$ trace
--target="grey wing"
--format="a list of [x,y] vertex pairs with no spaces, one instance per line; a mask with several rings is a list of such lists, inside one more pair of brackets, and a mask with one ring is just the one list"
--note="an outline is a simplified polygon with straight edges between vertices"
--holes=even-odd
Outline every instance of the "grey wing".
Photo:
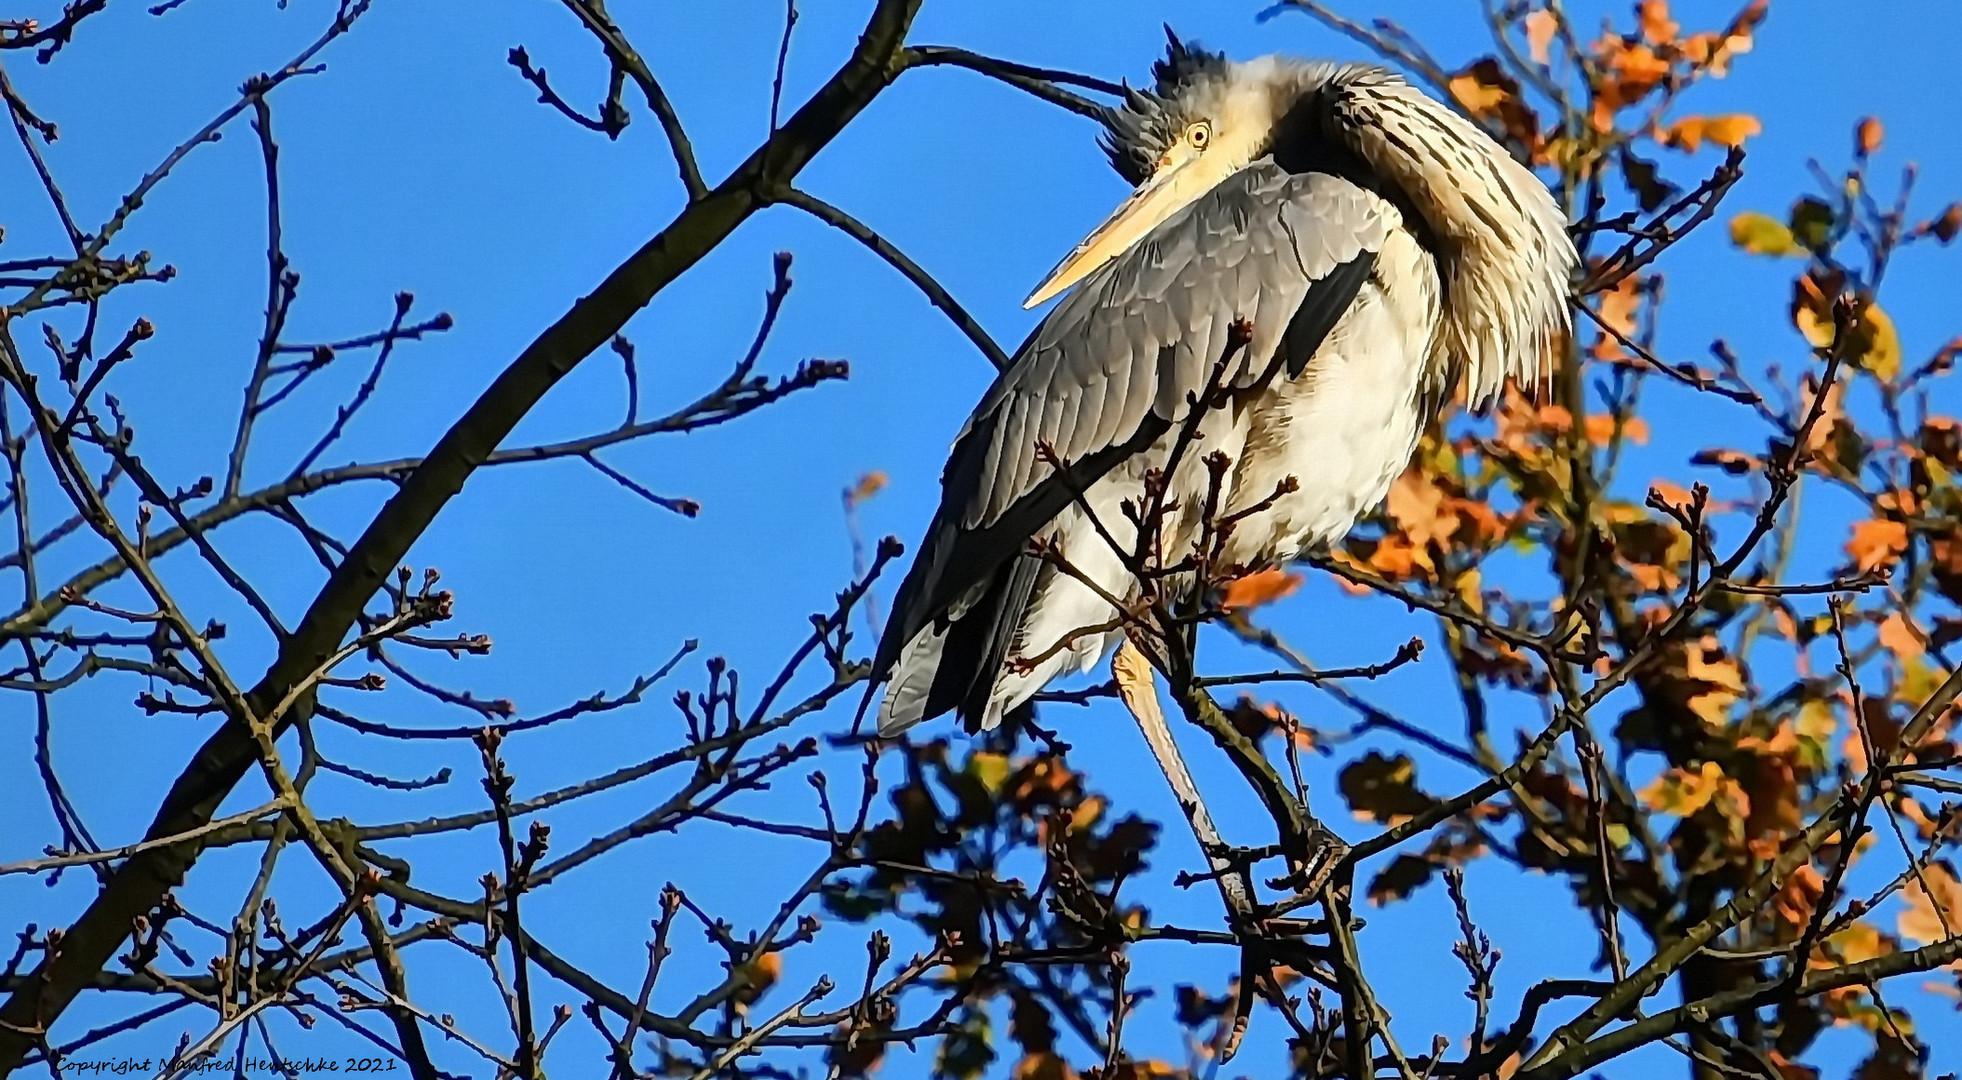
[[[937,620],[954,615],[999,591],[983,587],[1082,489],[1130,455],[1149,447],[1182,416],[1227,349],[1229,328],[1239,318],[1253,323],[1254,337],[1227,375],[1228,385],[1247,385],[1262,377],[1278,355],[1296,376],[1364,282],[1390,228],[1379,200],[1348,181],[1325,173],[1292,174],[1264,159],[1233,175],[1084,280],[1051,311],[985,396],[957,439],[943,478],[943,502],[898,596],[875,663],[874,680],[886,678],[906,645]],[[1037,456],[1036,441],[1046,440],[1072,465],[1067,483]],[[937,687],[922,715],[932,716],[956,703]],[[981,621],[1013,631],[1014,619],[997,610]]]

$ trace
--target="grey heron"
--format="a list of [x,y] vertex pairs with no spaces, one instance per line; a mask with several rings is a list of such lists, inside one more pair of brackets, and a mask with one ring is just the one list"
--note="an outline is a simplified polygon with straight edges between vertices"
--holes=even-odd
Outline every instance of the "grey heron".
[[[1062,673],[1090,669],[1121,635],[1111,628],[1112,599],[1136,596],[1137,584],[1115,547],[1135,540],[1119,504],[1170,458],[1169,444],[1201,399],[1237,323],[1252,330],[1224,376],[1230,397],[1193,419],[1207,449],[1228,455],[1216,512],[1229,515],[1271,497],[1288,476],[1295,489],[1233,530],[1225,559],[1248,570],[1279,565],[1346,533],[1403,472],[1430,417],[1461,386],[1475,409],[1492,402],[1508,381],[1539,383],[1569,325],[1565,299],[1576,260],[1563,213],[1545,186],[1476,125],[1379,66],[1268,57],[1236,63],[1168,33],[1168,55],[1153,65],[1154,89],[1133,91],[1104,117],[1103,148],[1134,191],[1032,294],[1028,307],[1062,295],[959,431],[943,475],[943,499],[900,591],[875,659],[874,680],[887,684],[877,723],[883,736],[952,710],[972,729],[988,729]],[[1175,540],[1194,534],[1209,481],[1197,454],[1181,459],[1166,482],[1179,508],[1159,525]],[[1071,574],[1029,552],[1038,537],[1069,553]],[[1041,441],[1068,465],[1067,474],[1037,449]]]

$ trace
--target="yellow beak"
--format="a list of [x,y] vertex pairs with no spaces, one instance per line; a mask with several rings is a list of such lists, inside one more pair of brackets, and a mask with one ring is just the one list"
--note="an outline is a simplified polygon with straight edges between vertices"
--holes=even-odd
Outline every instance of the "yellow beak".
[[1160,170],[1142,184],[1046,278],[1023,304],[1030,309],[1061,293],[1140,240],[1203,191],[1201,170],[1193,167],[1200,159],[1191,158]]

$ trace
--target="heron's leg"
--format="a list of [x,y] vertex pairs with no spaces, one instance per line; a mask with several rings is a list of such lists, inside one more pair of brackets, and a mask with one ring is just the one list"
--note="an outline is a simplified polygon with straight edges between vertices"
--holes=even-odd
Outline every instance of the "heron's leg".
[[1112,658],[1111,669],[1119,695],[1135,720],[1177,799],[1218,884],[1233,923],[1238,927],[1253,918],[1253,902],[1245,869],[1234,867],[1224,854],[1226,848],[1169,729],[1158,700],[1154,669],[1141,651],[1126,636]]

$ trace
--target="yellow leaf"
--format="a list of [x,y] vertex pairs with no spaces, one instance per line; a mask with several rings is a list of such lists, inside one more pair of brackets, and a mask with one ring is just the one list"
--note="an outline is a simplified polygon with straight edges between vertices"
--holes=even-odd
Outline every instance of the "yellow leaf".
[[1730,237],[1734,245],[1752,254],[1775,256],[1784,256],[1804,253],[1788,226],[1761,212],[1747,211],[1735,216],[1730,223]]
[[1835,334],[1835,321],[1832,313],[1834,302],[1844,284],[1835,274],[1822,279],[1813,272],[1809,271],[1794,280],[1791,307],[1791,316],[1795,326],[1810,344],[1817,348],[1825,348],[1832,344]]
[[1107,806],[1107,800],[1101,795],[1093,795],[1086,798],[1070,812],[1072,830],[1079,832],[1087,832],[1100,820]]
[[1867,303],[1861,312],[1859,325],[1854,331],[1853,338],[1854,352],[1851,358],[1855,364],[1885,382],[1890,382],[1899,374],[1902,357],[1902,348],[1892,320],[1876,303]]
[[1679,768],[1671,768],[1640,792],[1640,797],[1652,810],[1677,816],[1687,816],[1708,805],[1717,794],[1725,779],[1722,767],[1714,762],[1705,762],[1696,773]]
[[1945,679],[1945,674],[1923,660],[1913,659],[1903,663],[1902,677],[1895,696],[1900,700],[1917,706],[1931,698]]
[[1896,952],[1892,942],[1875,927],[1863,921],[1855,921],[1826,939],[1826,944],[1832,948],[1840,962],[1848,964],[1858,963]]
[[1797,734],[1801,739],[1820,746],[1828,744],[1839,729],[1839,716],[1830,703],[1817,699],[1807,701],[1801,706],[1794,726]]
[[967,773],[975,779],[988,794],[994,795],[999,793],[1010,772],[1010,762],[1005,755],[976,751],[970,755],[966,768]]

